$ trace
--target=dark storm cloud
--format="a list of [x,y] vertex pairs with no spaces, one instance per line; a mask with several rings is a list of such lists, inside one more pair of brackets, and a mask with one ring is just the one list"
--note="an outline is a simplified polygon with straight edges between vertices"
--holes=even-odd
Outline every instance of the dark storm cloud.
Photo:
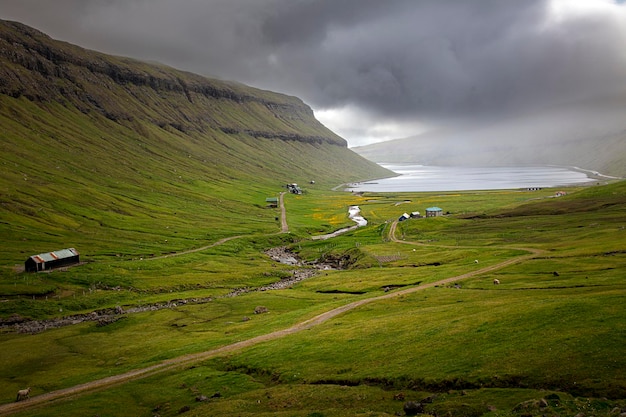
[[[294,68],[297,82],[294,87],[308,85],[307,95],[317,104],[327,106],[355,102],[372,110],[390,115],[452,115],[499,110],[558,101],[613,88],[623,81],[624,55],[618,38],[623,38],[622,26],[598,15],[575,16],[560,22],[553,20],[549,3],[544,1],[475,0],[470,2],[462,1],[376,2],[356,19],[344,11],[364,7],[360,1],[333,2],[315,14],[310,2],[297,2],[283,8],[283,12],[266,22],[265,32],[282,34],[271,38],[276,41],[277,72],[286,65]],[[307,29],[303,35],[296,30],[302,22]],[[281,22],[289,22],[287,31]],[[319,28],[312,35],[310,27]]]
[[317,109],[350,108],[362,110],[372,120],[442,120],[521,110],[600,95],[624,86],[626,23],[625,6],[603,0],[284,0],[0,0],[1,18],[18,20],[36,27],[55,37],[104,52],[158,61],[183,69],[297,95]]

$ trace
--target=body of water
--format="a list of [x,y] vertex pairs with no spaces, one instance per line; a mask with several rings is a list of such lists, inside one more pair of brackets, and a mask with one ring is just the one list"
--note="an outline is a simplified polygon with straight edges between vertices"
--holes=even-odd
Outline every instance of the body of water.
[[357,192],[365,191],[376,192],[414,192],[513,189],[544,188],[587,183],[595,180],[591,179],[583,172],[560,167],[449,167],[402,164],[379,164],[399,174],[397,177],[375,180],[359,183],[349,184],[346,190]]

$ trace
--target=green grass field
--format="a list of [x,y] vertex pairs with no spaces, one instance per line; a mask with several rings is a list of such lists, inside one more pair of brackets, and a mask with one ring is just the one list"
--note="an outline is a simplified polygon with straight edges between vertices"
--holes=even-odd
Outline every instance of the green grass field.
[[[550,198],[551,190],[537,192],[503,191],[444,194],[355,195],[317,190],[301,196],[286,195],[287,216],[292,233],[277,235],[278,224],[246,232],[236,228],[231,233],[242,237],[202,251],[164,259],[138,260],[139,253],[116,256],[94,253],[87,264],[61,271],[33,274],[3,272],[1,317],[17,314],[38,319],[120,305],[127,307],[183,298],[214,297],[210,302],[135,314],[101,328],[90,322],[29,335],[4,330],[0,336],[2,350],[0,396],[2,403],[13,402],[16,390],[31,385],[34,396],[147,366],[189,353],[202,352],[281,329],[353,301],[390,294],[528,255],[531,248],[538,253],[525,261],[458,281],[459,288],[447,284],[371,302],[307,330],[104,390],[28,410],[22,415],[194,415],[377,416],[403,414],[403,402],[424,400],[425,413],[441,415],[498,416],[541,415],[612,415],[625,404],[626,320],[624,271],[626,266],[626,182],[604,186],[572,189],[567,197]],[[290,275],[293,268],[270,260],[262,251],[285,244],[307,261],[342,258],[348,260],[349,269],[325,271],[288,289],[222,297],[235,288],[263,286]],[[347,206],[359,205],[370,225],[326,241],[311,241],[308,236],[349,225]],[[435,203],[452,214],[440,218],[408,220],[397,225],[397,242],[389,240],[390,225],[400,214]],[[199,246],[181,238],[176,251]],[[269,314],[253,314],[258,305],[267,306]],[[210,398],[206,401],[195,401],[200,394]]]

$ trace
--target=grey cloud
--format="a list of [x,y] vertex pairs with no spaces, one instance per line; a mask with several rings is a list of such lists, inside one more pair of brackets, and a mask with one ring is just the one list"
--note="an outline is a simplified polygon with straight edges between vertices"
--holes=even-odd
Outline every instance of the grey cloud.
[[[555,16],[551,11],[556,0],[263,0],[18,0],[0,0],[0,17],[15,19],[34,26],[55,37],[105,52],[158,61],[183,69],[297,95],[316,108],[334,108],[348,105],[364,109],[375,119],[452,119],[518,111],[604,94],[625,85],[626,52],[623,47],[626,36],[625,14],[613,18],[606,13],[594,12]],[[608,0],[576,0],[579,4],[604,3]]]

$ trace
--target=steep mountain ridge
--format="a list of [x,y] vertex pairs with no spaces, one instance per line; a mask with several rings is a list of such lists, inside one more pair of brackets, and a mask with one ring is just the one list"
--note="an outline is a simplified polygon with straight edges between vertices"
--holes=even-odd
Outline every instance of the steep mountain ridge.
[[[39,31],[15,22],[3,22],[0,26],[0,58],[3,64],[0,70],[0,93],[16,98],[23,96],[34,102],[58,102],[66,106],[74,106],[84,113],[95,111],[116,122],[131,122],[137,119],[145,119],[161,127],[170,126],[182,131],[198,130],[204,132],[217,127],[227,134],[245,133],[257,137],[273,137],[310,142],[326,142],[346,147],[346,142],[314,119],[313,112],[298,98],[256,89],[232,82],[209,79],[194,74],[155,64],[148,64],[127,58],[113,57],[54,40]],[[217,101],[220,106],[243,106],[246,112],[263,120],[249,120],[245,127],[225,111],[213,111]],[[277,119],[272,124],[265,120],[270,115]],[[164,106],[155,108],[154,101]],[[169,100],[176,106],[166,105]]]
[[275,212],[265,208],[265,198],[280,192],[285,183],[315,181],[315,187],[327,189],[344,182],[386,176],[391,173],[348,149],[345,141],[316,120],[310,108],[299,99],[230,82],[214,80],[163,66],[103,54],[54,40],[40,32],[19,23],[0,21],[0,234],[5,238],[1,261],[7,267],[23,261],[24,255],[70,246],[92,255],[125,252],[144,254],[196,247],[203,242],[239,233],[276,231]]

